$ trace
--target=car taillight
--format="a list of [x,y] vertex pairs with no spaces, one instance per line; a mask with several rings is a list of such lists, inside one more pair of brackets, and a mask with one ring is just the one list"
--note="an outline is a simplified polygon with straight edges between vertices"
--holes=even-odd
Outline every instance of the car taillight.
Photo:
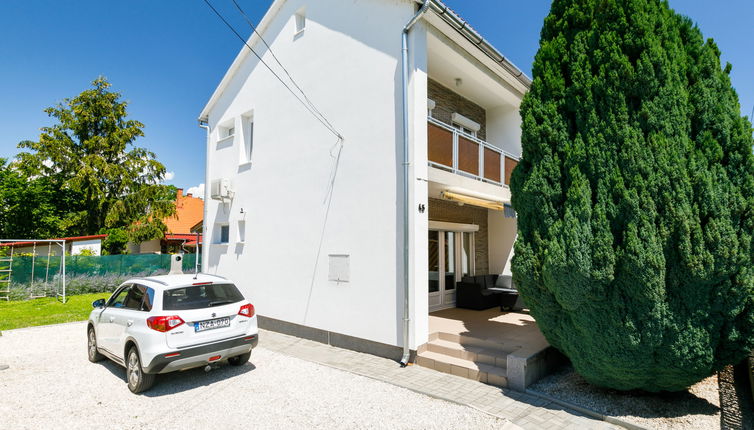
[[166,332],[171,330],[179,326],[185,322],[178,316],[155,316],[147,319],[147,323],[148,327],[154,330],[161,332]]
[[241,307],[238,313],[238,315],[249,317],[250,317],[254,316],[255,312],[254,306],[251,304],[246,304]]

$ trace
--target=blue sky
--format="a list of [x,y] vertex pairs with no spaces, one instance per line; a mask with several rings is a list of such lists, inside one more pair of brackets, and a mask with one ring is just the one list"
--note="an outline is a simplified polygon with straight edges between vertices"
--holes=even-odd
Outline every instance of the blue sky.
[[[0,157],[13,157],[18,141],[38,139],[39,127],[51,124],[43,109],[82,91],[99,75],[105,75],[130,103],[129,116],[146,124],[145,136],[136,143],[153,151],[174,176],[167,182],[186,189],[203,182],[205,132],[197,127],[196,118],[242,45],[217,19],[201,0],[138,0],[122,1],[78,0],[74,2],[54,0],[4,0],[0,17]],[[750,115],[754,100],[754,0],[670,0],[671,7],[697,21],[705,36],[715,38],[723,53],[723,60],[733,63],[732,80],[740,96],[743,114]],[[446,0],[447,4],[462,16],[524,71],[530,74],[532,60],[537,49],[540,27],[551,3],[547,0],[516,1],[506,0]],[[211,0],[244,35],[250,32],[228,0]],[[238,0],[256,23],[265,12],[272,0]]]

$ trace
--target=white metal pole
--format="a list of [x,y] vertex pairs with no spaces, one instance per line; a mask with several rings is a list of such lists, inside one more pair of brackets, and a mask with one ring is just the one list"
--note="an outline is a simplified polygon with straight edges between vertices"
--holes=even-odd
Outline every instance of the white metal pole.
[[62,278],[63,300],[64,305],[66,302],[66,269],[65,256],[66,258],[65,251],[65,240],[63,240],[61,245],[62,251]]

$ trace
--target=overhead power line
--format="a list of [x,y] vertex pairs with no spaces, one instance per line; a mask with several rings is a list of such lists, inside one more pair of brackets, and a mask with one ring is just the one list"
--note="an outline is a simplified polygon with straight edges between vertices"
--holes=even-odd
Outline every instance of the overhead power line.
[[321,111],[319,111],[303,90],[297,83],[275,54],[270,46],[259,32],[258,32],[256,27],[236,0],[232,0],[235,6],[253,31],[267,48],[273,58],[282,69],[286,75],[297,89],[298,89],[306,101],[322,118],[329,125],[334,128]]
[[[302,95],[296,93],[264,60],[248,43],[212,4],[207,0],[203,0],[216,15],[257,58],[280,82],[317,120],[339,139],[343,140],[342,136],[332,125],[322,113],[318,110],[301,89],[290,76],[286,69],[286,73],[293,84],[300,91]],[[276,61],[282,66],[275,56]],[[264,43],[270,49],[266,42]],[[302,96],[307,100],[302,99]]]

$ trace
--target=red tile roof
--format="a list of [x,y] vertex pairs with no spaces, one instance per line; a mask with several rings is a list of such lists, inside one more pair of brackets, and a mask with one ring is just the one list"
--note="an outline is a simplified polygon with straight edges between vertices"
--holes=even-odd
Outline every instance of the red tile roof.
[[176,200],[176,215],[162,220],[167,225],[167,234],[189,234],[192,227],[203,220],[204,204],[202,199],[194,197],[191,194],[183,195],[183,189],[178,189]]

